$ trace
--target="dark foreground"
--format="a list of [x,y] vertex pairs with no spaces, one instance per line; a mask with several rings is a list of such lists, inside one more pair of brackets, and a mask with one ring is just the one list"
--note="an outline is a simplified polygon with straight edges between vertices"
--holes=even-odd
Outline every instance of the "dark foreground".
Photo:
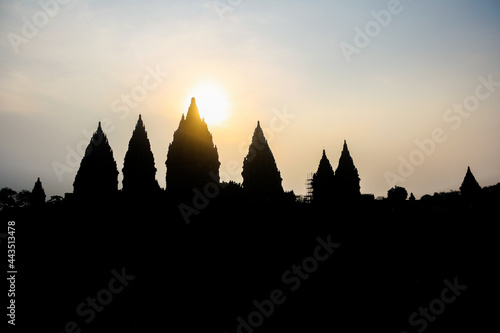
[[312,332],[483,332],[498,318],[498,230],[498,212],[493,202],[470,206],[462,203],[436,206],[433,202],[407,202],[397,205],[386,202],[368,202],[356,205],[333,205],[329,207],[287,203],[238,203],[227,201],[215,201],[188,225],[181,219],[176,205],[124,203],[63,204],[57,207],[19,210],[1,213],[3,227],[8,220],[16,220],[16,262],[18,269],[16,285],[16,329],[25,332]]

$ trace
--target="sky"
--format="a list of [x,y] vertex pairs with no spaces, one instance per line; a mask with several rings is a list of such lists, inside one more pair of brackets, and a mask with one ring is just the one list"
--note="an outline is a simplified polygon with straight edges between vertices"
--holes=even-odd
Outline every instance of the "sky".
[[39,176],[48,197],[72,192],[74,179],[85,147],[100,120],[111,144],[120,174],[119,185],[121,189],[123,161],[138,115],[142,115],[151,144],[160,186],[165,188],[166,154],[182,115],[187,112],[191,96],[195,97],[201,114],[205,118],[219,152],[221,180],[241,182],[241,170],[257,121],[261,123],[282,176],[284,190],[305,195],[307,177],[317,170],[323,148],[335,170],[345,139],[360,176],[361,193],[386,196],[388,189],[396,185],[404,187],[418,198],[425,194],[458,189],[469,165],[481,187],[500,183],[500,1],[469,1],[394,0],[386,1],[319,0],[313,1],[227,0],[153,1],[125,0],[103,1],[63,0],[19,1],[1,0],[0,5],[0,187],[31,190]]

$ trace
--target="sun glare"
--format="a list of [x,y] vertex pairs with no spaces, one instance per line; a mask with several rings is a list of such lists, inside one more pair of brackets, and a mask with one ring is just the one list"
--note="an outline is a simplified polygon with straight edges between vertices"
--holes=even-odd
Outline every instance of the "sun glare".
[[224,90],[224,89],[215,83],[211,82],[205,82],[200,84],[199,84],[190,90],[186,100],[189,101],[185,104],[189,105],[192,96],[195,98],[199,111],[201,117],[204,117],[208,125],[222,125],[229,117],[230,104],[228,96]]

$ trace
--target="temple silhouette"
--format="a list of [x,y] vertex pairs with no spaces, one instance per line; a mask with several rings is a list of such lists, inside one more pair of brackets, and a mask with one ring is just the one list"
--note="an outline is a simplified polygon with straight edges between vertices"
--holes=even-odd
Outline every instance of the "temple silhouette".
[[328,158],[327,158],[325,150],[323,148],[323,153],[317,171],[313,176],[311,180],[311,194],[312,200],[316,203],[327,203],[332,201],[335,197],[335,174],[331,164]]
[[81,162],[73,184],[75,197],[83,199],[91,199],[97,197],[104,197],[113,196],[118,193],[118,174],[119,174],[112,150],[110,146],[107,138],[101,127],[100,121],[98,127],[85,151],[85,154]]
[[99,122],[86,149],[73,184],[73,193],[47,199],[40,177],[35,181],[32,191],[15,191],[9,188],[0,188],[0,218],[4,221],[16,221],[16,233],[20,240],[17,249],[22,279],[16,296],[23,314],[19,323],[22,331],[65,332],[148,332],[160,329],[185,332],[235,332],[239,333],[276,332],[362,332],[377,329],[389,332],[429,332],[486,331],[485,306],[497,279],[494,265],[499,249],[495,221],[500,200],[500,184],[481,187],[468,166],[459,190],[425,195],[418,200],[406,188],[399,186],[388,189],[387,197],[376,201],[373,195],[361,193],[360,178],[355,162],[357,148],[345,140],[336,166],[332,164],[323,148],[316,171],[306,178],[309,194],[303,199],[283,189],[281,171],[258,119],[246,156],[242,160],[242,183],[221,181],[219,155],[215,141],[193,98],[186,115],[182,115],[166,154],[166,189],[160,189],[155,161],[146,129],[147,119],[139,115],[124,158],[122,189],[117,188],[119,171],[109,142]]
[[254,132],[247,156],[244,158],[242,175],[243,179],[242,187],[245,192],[250,198],[269,199],[277,199],[283,196],[284,192],[282,185],[282,179],[274,158],[259,122],[257,122],[257,126]]
[[469,167],[468,166],[466,174],[460,188],[461,195],[467,200],[471,200],[476,199],[480,196],[481,191],[481,187],[476,180]]
[[40,178],[37,178],[37,180],[35,184],[31,193],[31,204],[34,206],[39,206],[44,204],[46,200],[46,196]]
[[361,198],[360,185],[360,180],[357,169],[354,164],[353,160],[348,149],[346,141],[344,139],[343,149],[341,154],[335,173],[328,159],[324,149],[317,171],[313,176],[311,180],[311,193],[312,201],[316,203],[330,203],[334,201],[355,201]]
[[137,198],[147,198],[159,194],[160,188],[156,179],[156,170],[153,154],[151,150],[150,144],[144,124],[140,115],[129,143],[127,151],[124,160],[124,165],[122,170],[123,174],[123,188],[122,190],[125,195]]
[[[98,196],[116,198],[119,193],[130,199],[144,200],[163,195],[174,202],[188,201],[196,194],[196,190],[203,192],[208,183],[220,185],[219,172],[220,163],[216,145],[205,121],[200,116],[194,96],[185,117],[183,113],[179,125],[168,148],[166,163],[166,190],[161,190],[156,179],[156,170],[154,158],[144,123],[140,114],[124,159],[123,174],[123,188],[118,192],[118,173],[112,150],[100,123],[87,148],[74,182],[74,198],[78,200]],[[242,177],[243,181],[241,185],[231,184],[230,188],[237,197],[247,200],[277,201],[295,199],[293,192],[286,194],[282,186],[282,178],[273,154],[258,120],[247,155],[243,159]],[[359,200],[361,196],[359,175],[345,141],[342,149],[337,168],[334,173],[324,151],[317,171],[311,180],[312,188],[312,201],[325,203],[336,201],[350,202]]]
[[[80,201],[99,199],[106,200],[150,201],[177,204],[194,202],[191,200],[211,201],[199,196],[208,190],[216,191],[216,197],[234,202],[239,200],[272,202],[295,201],[325,205],[336,204],[353,204],[368,200],[374,200],[374,196],[369,194],[361,194],[360,177],[345,139],[337,166],[333,168],[324,149],[316,172],[312,173],[306,180],[307,194],[302,198],[296,197],[293,191],[285,192],[282,185],[283,180],[276,161],[259,122],[257,122],[248,151],[242,162],[242,183],[221,183],[219,176],[220,163],[217,147],[205,121],[201,118],[194,96],[186,114],[182,114],[178,127],[168,148],[166,162],[166,189],[161,189],[157,181],[155,162],[144,122],[140,114],[131,136],[124,159],[122,189],[118,189],[118,170],[112,149],[100,122],[87,147],[73,184],[73,193],[66,193],[66,199]],[[481,199],[496,197],[499,185],[481,188],[468,166],[460,191],[445,192],[423,195],[420,201],[438,200],[459,201],[474,203]],[[45,204],[45,194],[39,178],[32,191],[18,194],[19,202],[39,206]],[[392,202],[415,201],[414,195],[402,187],[396,186],[387,192],[387,199]],[[14,196],[7,187],[3,192],[2,206],[16,206]],[[49,201],[53,203],[62,202],[62,197],[56,196]],[[198,215],[199,209],[193,208],[190,213]]]
[[194,97],[193,97],[186,116],[183,114],[178,127],[174,134],[172,143],[169,145],[166,163],[167,170],[166,177],[166,189],[168,196],[175,198],[182,199],[192,196],[192,191],[196,188],[203,189],[206,184],[212,182],[219,183],[219,169],[220,165],[217,148],[214,144],[212,136],[204,119],[201,119]]

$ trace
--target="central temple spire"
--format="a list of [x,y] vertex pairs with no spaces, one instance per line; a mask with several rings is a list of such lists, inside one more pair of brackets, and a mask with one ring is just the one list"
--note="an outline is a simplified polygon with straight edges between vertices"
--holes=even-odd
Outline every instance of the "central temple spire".
[[214,144],[212,136],[208,129],[207,124],[201,120],[196,103],[195,98],[193,97],[185,119],[182,117],[178,128],[174,133],[173,141],[169,146],[166,163],[167,170],[166,177],[167,191],[171,194],[180,198],[186,197],[193,194],[193,189],[203,189],[206,184],[212,182],[219,183],[219,169],[220,165],[217,148]]

